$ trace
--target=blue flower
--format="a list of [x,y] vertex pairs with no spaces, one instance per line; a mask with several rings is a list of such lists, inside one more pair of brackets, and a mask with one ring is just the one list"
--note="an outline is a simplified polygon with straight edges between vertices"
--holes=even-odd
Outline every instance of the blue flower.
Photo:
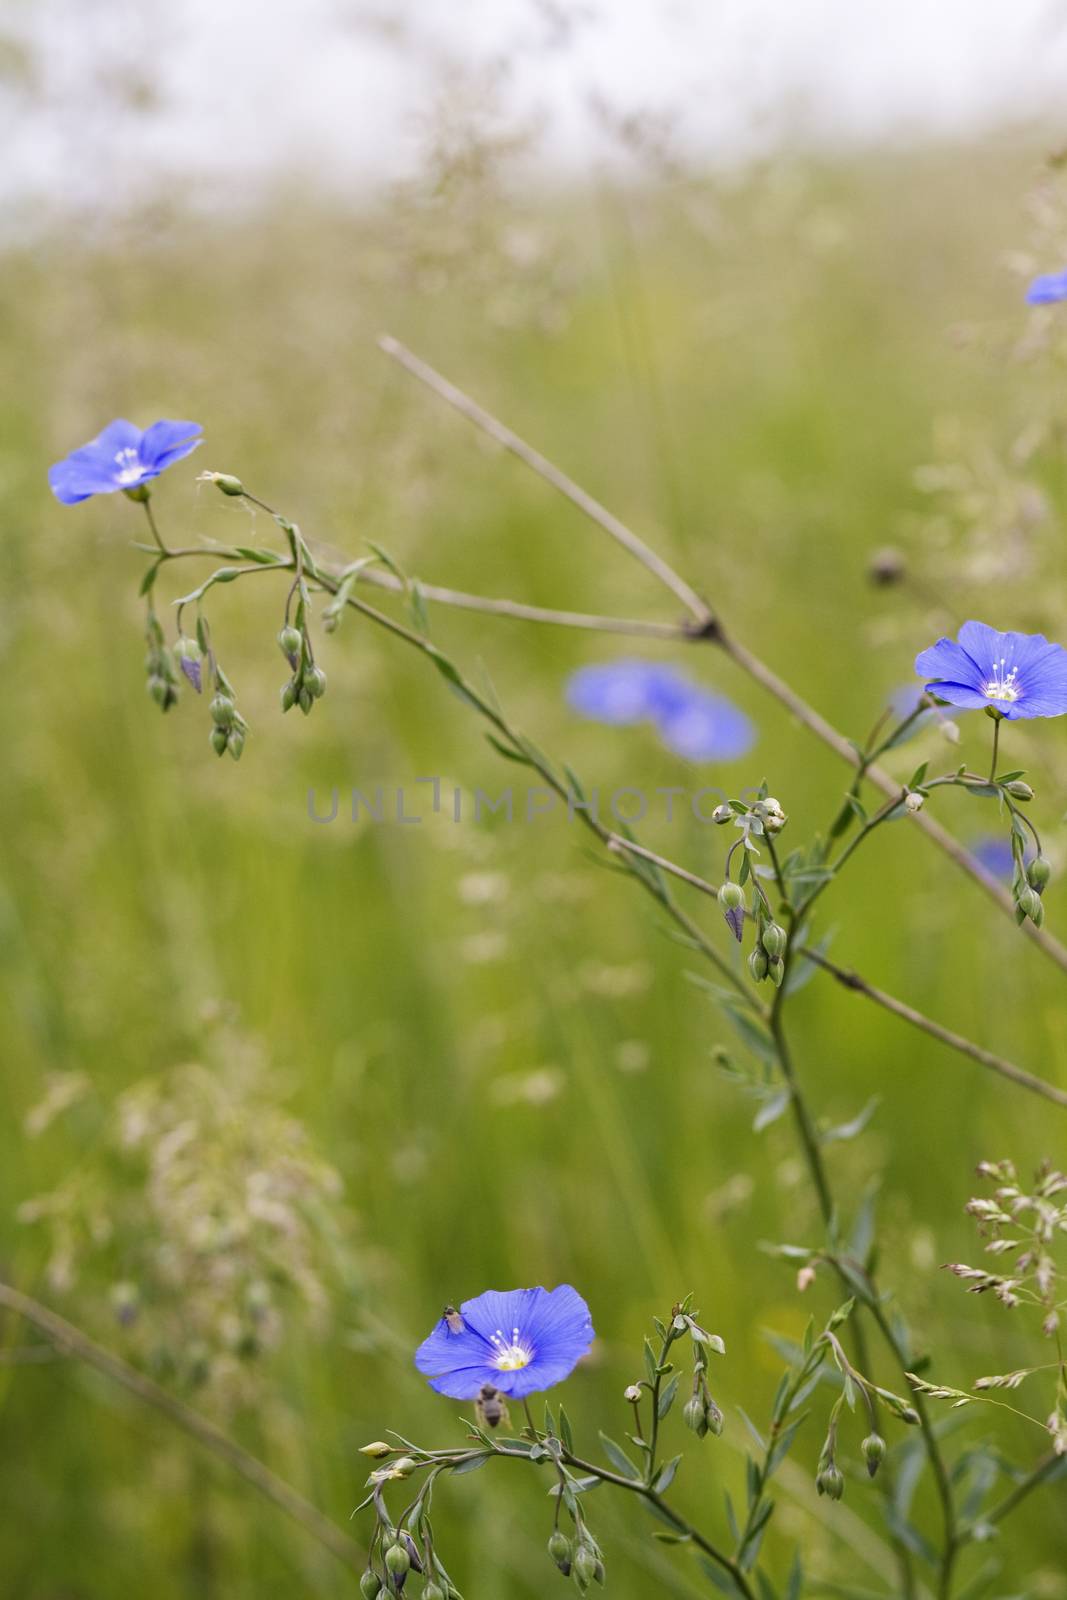
[[161,474],[169,466],[188,455],[200,444],[202,430],[199,424],[186,421],[159,420],[143,431],[127,420],[115,419],[94,439],[50,468],[48,478],[54,495],[62,504],[74,504],[98,494],[135,490]]
[[1032,305],[1041,305],[1067,301],[1067,268],[1063,272],[1042,274],[1035,278],[1028,287],[1026,295],[1027,302]]
[[969,844],[970,852],[986,871],[995,877],[1010,881],[1014,872],[1014,855],[1010,839],[994,835],[984,835]]
[[571,676],[566,690],[569,704],[583,715],[615,726],[652,722],[666,746],[676,754],[690,760],[733,759],[745,755],[755,741],[755,731],[749,718],[730,702],[707,691],[671,666],[637,660],[621,660],[582,668]]
[[1010,720],[1057,716],[1067,712],[1067,650],[1041,636],[999,631],[983,623],[968,620],[960,629],[958,642],[945,637],[916,657],[915,670],[927,680],[926,689],[943,701],[966,709],[993,708]]
[[587,1304],[570,1285],[562,1285],[549,1292],[542,1287],[507,1291],[487,1291],[442,1317],[432,1333],[417,1349],[414,1362],[436,1391],[456,1399],[475,1399],[486,1383],[517,1400],[564,1381],[588,1349],[595,1336]]

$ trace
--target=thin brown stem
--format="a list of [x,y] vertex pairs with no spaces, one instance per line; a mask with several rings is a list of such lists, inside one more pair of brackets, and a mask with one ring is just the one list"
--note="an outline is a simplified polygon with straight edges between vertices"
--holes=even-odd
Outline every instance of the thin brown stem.
[[[853,993],[860,995],[974,1062],[1059,1105],[1067,1106],[1067,1092],[948,1028],[913,1007],[871,984],[857,973],[839,965],[812,945],[797,945],[795,954],[812,962]],[[661,870],[714,899],[718,894],[718,886],[681,867],[659,854],[619,835],[611,835],[609,847],[617,852],[637,855],[649,861]]]
[[95,1342],[55,1312],[6,1283],[0,1282],[0,1305],[38,1328],[58,1353],[68,1354],[86,1363],[169,1420],[224,1462],[303,1528],[348,1567],[359,1571],[366,1559],[361,1547],[304,1497],[299,1492],[209,1420]]
[[713,624],[713,615],[708,605],[672,567],[617,517],[539,452],[393,337],[384,334],[377,340],[381,349],[499,444],[517,457],[570,501],[638,561],[681,601],[701,628]]
[[[560,469],[443,376],[392,337],[384,334],[378,341],[381,349],[568,499],[683,601],[695,621],[689,635],[717,645],[749,677],[759,684],[811,732],[850,766],[862,768],[870,781],[888,797],[899,793],[899,783],[875,763],[869,764],[857,748],[756,655],[726,631],[720,619],[684,579],[625,524]],[[1004,913],[1014,918],[1014,901],[1002,884],[934,818],[921,812],[914,819],[920,830],[994,901]],[[1067,948],[1046,930],[1027,920],[1022,931],[1067,973]]]

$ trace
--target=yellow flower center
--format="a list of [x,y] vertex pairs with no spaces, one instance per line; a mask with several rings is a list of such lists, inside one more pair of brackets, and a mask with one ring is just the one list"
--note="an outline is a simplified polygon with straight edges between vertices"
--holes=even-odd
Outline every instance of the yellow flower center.
[[1017,681],[1018,669],[1014,667],[1008,672],[1005,659],[1001,658],[990,679],[982,685],[982,692],[989,698],[1013,702],[1019,699],[1020,691]]
[[512,1329],[510,1341],[506,1339],[502,1331],[498,1329],[490,1338],[495,1351],[493,1359],[495,1366],[502,1371],[512,1371],[519,1370],[527,1366],[533,1358],[533,1352],[521,1342],[520,1330],[516,1327]]

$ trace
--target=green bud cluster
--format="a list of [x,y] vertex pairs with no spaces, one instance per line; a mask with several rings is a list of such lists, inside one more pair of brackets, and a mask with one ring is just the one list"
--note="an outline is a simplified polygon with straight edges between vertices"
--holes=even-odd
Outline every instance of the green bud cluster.
[[316,700],[324,695],[327,685],[326,674],[314,663],[309,636],[305,629],[295,627],[287,623],[278,634],[279,647],[292,669],[292,676],[280,692],[283,714],[297,704],[305,715],[309,714]]
[[603,1586],[605,1579],[605,1568],[599,1547],[583,1523],[578,1530],[577,1541],[571,1564],[571,1573],[580,1592],[584,1593],[593,1582]]
[[220,758],[228,752],[235,761],[240,759],[247,738],[248,724],[238,710],[231,687],[220,669],[216,669],[216,691],[210,703],[209,709],[213,725],[209,736],[211,747]]
[[[1016,920],[1020,924],[1027,920],[1040,927],[1044,920],[1043,893],[1051,878],[1051,868],[1047,859],[1040,853],[1026,864],[1023,858],[1023,848],[1020,836],[1013,832],[1014,868],[1012,886]],[[1004,786],[1010,791],[1012,784]]]

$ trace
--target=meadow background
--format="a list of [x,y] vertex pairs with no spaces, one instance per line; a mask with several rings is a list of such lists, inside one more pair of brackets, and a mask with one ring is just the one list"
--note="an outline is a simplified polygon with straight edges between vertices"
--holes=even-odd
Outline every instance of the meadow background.
[[[352,616],[319,650],[330,690],[309,720],[279,716],[281,579],[215,591],[208,615],[252,733],[240,766],[211,756],[206,711],[190,694],[164,719],[143,692],[138,509],[115,497],[61,509],[46,491],[46,466],[116,415],[196,417],[208,442],[156,487],[158,519],[174,542],[267,540],[270,526],[193,481],[199,468],[227,470],[296,519],[317,550],[355,554],[372,538],[423,579],[565,607],[672,618],[670,600],[569,508],[386,361],[373,342],[387,328],[481,399],[670,555],[739,633],[845,731],[862,738],[925,644],[970,615],[1063,638],[1062,432],[1024,472],[1011,446],[1056,407],[1042,351],[1026,352],[1021,287],[1046,145],[1010,135],[816,157],[785,151],[728,176],[674,166],[646,150],[629,175],[578,188],[507,187],[466,155],[414,190],[357,210],[284,189],[230,215],[195,213],[173,194],[103,227],[46,230],[0,256],[0,312],[7,378],[1,391],[0,971],[5,1103],[0,1135],[0,1258],[4,1274],[177,1387],[345,1524],[366,1475],[356,1447],[391,1427],[429,1444],[458,1438],[457,1407],[429,1393],[410,1355],[447,1300],[514,1283],[572,1281],[589,1300],[600,1340],[565,1392],[577,1433],[618,1421],[648,1319],[689,1289],[729,1352],[713,1373],[728,1435],[694,1448],[678,1496],[713,1519],[742,1472],[740,1405],[758,1419],[777,1378],[766,1329],[793,1336],[834,1291],[819,1281],[805,1298],[757,1242],[810,1237],[815,1210],[786,1124],[752,1132],[753,1106],[716,1067],[714,1047],[743,1048],[685,972],[693,965],[630,886],[602,870],[558,813],[530,826],[350,823],[346,791],[436,773],[470,791],[516,781],[433,672]],[[0,1365],[0,1572],[11,1600],[350,1595],[352,1576],[219,1465],[95,1376],[63,1360]],[[795,1054],[819,1112],[837,1123],[880,1097],[869,1131],[830,1153],[842,1193],[877,1191],[883,1267],[949,1384],[1019,1364],[1023,1335],[1001,1308],[968,1298],[938,1264],[974,1254],[964,1205],[976,1160],[1011,1155],[1023,1170],[1061,1148],[1054,1114],[823,980],[796,1001]],[[832,816],[844,786],[843,768],[710,650],[657,648],[434,610],[434,635],[468,668],[485,667],[514,720],[591,784],[771,784],[799,841]],[[1064,980],[916,831],[881,834],[823,904],[838,960],[1060,1084],[1067,1084]],[[152,1142],[191,1122],[196,1162],[224,1178],[249,1146],[288,1140],[280,1107],[339,1176],[308,1198],[317,1309],[278,1288],[275,1348],[235,1354],[235,1329],[195,1276],[170,1295],[159,1285],[196,1236],[152,1189]],[[733,767],[686,768],[644,732],[594,728],[564,705],[570,670],[630,653],[671,659],[744,706],[760,728],[756,752]],[[487,1472],[446,1488],[438,1520],[455,1575],[477,1600],[518,1600],[551,1592],[544,1484]],[[813,1571],[865,1569],[861,1486],[834,1508],[794,1476],[768,1541],[780,1566],[800,1538]],[[701,1578],[603,1495],[596,1506],[615,1596],[702,1593]],[[993,1593],[1067,1596],[1063,1523],[1036,1497],[1007,1532],[1013,1573]],[[1064,727],[1009,728],[1010,748],[1037,777],[1034,816],[1064,868]],[[722,834],[658,817],[642,837],[709,876],[721,870]],[[179,1099],[131,1155],[115,1132],[123,1095],[148,1078]],[[1037,1453],[1022,1424],[963,1420],[1025,1462]],[[992,820],[966,796],[935,809],[966,840]],[[186,1063],[203,1064],[222,1109],[180,1101]],[[954,757],[936,731],[897,754],[896,770]],[[905,582],[872,585],[870,557],[888,543],[904,552]],[[305,797],[343,791],[336,823],[310,823]],[[140,1286],[144,1302],[128,1326],[116,1312],[115,1284]],[[986,724],[962,718],[962,754],[984,759]],[[162,599],[192,586],[192,564],[164,575]],[[1054,881],[1047,918],[1061,932],[1067,901]],[[50,1223],[25,1202],[59,1192]]]

